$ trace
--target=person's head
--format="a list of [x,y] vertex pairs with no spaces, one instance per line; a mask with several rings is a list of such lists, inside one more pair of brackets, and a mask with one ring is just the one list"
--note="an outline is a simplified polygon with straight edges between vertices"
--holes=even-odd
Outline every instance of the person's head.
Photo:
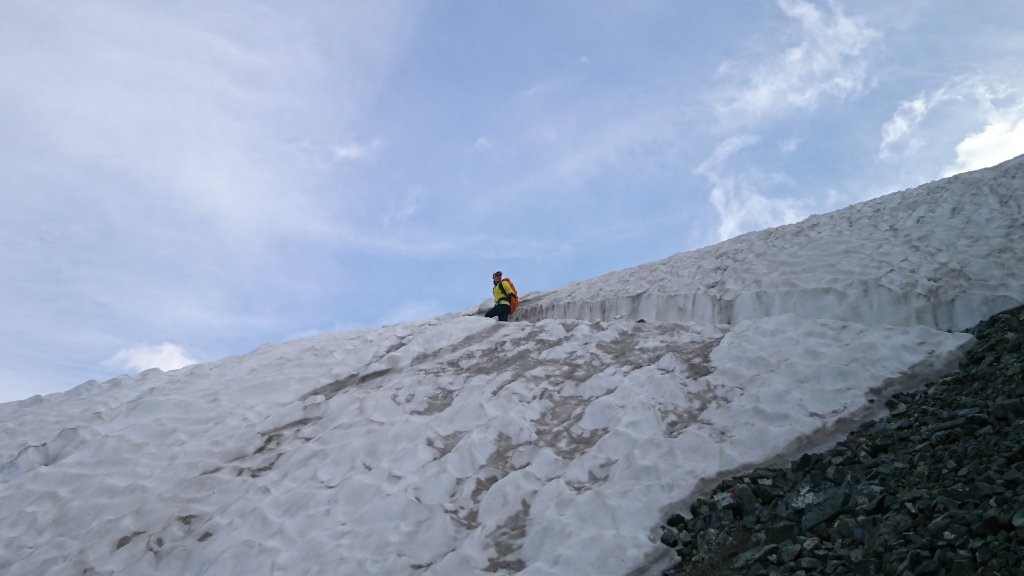
[[500,270],[493,273],[492,278],[494,284],[498,284],[502,279],[502,273]]

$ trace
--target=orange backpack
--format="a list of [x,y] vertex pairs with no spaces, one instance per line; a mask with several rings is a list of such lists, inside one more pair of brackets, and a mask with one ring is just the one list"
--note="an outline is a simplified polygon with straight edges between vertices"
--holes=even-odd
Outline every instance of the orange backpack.
[[[510,278],[503,278],[499,284],[499,288],[505,296],[509,299],[510,309],[510,316],[515,313],[518,306],[519,300],[516,287]],[[512,289],[511,293],[507,292],[503,286],[506,281]]]

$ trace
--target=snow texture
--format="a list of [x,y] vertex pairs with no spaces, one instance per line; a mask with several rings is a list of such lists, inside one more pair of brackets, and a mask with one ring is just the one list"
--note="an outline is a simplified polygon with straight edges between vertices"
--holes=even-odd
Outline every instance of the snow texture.
[[958,331],[1024,301],[1024,157],[991,169],[965,174],[784,226],[523,299],[518,322],[504,323],[458,313],[420,322],[311,337],[171,372],[153,370],[100,383],[90,382],[64,393],[0,405],[0,573],[13,575],[279,575],[626,574],[671,560],[657,540],[664,511],[690,499],[711,480],[828,443],[849,426],[879,414],[886,393],[950,371],[974,339]]

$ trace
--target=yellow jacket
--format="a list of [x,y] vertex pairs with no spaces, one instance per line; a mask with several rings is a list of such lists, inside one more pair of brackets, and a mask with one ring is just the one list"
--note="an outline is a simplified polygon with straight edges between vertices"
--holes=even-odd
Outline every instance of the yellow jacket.
[[[493,286],[493,293],[495,305],[504,302],[505,303],[511,305],[510,298],[514,291],[507,279],[502,279],[500,283]],[[505,292],[501,291],[503,286]],[[507,292],[508,296],[505,296]]]

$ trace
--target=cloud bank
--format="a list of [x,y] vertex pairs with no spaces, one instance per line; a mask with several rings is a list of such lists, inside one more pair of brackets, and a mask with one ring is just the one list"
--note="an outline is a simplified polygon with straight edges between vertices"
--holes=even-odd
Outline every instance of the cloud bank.
[[105,363],[115,370],[140,371],[155,368],[165,371],[178,369],[199,362],[189,356],[181,346],[170,343],[149,346],[143,345],[120,350]]

